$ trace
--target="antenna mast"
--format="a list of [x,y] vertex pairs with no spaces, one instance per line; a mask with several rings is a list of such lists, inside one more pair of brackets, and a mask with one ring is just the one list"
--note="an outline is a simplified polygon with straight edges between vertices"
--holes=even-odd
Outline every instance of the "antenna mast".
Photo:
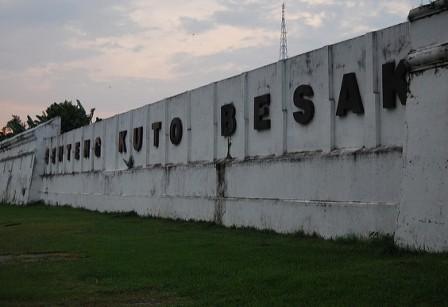
[[279,58],[280,60],[284,60],[288,58],[287,38],[286,22],[285,15],[285,3],[283,3],[282,6],[282,17],[281,30],[280,49],[280,54]]

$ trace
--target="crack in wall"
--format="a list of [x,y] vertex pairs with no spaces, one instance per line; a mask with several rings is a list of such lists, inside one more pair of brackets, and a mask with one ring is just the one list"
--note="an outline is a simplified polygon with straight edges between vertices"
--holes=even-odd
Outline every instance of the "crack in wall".
[[223,217],[225,210],[224,204],[225,200],[225,194],[226,188],[225,175],[226,163],[224,162],[220,162],[216,163],[216,175],[217,181],[216,192],[217,196],[215,201],[214,218],[215,223],[221,225],[223,222]]

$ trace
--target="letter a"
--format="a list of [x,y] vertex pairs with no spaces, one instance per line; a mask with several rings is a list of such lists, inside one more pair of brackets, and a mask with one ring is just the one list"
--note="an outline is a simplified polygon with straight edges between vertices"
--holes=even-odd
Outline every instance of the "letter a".
[[356,114],[364,114],[364,110],[362,101],[355,73],[351,73],[343,75],[343,77],[336,115],[342,117],[346,116],[349,110]]

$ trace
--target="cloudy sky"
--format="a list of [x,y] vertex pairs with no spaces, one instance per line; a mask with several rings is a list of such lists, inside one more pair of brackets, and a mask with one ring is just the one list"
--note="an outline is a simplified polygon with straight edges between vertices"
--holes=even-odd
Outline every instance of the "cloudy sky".
[[[95,106],[97,116],[105,117],[156,101],[183,91],[231,76],[278,60],[281,10],[281,0],[110,0],[0,0],[0,126],[4,125],[13,113],[25,119],[27,114],[39,114],[49,103],[79,99],[89,109]],[[286,0],[289,56],[291,56],[358,35],[405,21],[409,10],[427,0]]]

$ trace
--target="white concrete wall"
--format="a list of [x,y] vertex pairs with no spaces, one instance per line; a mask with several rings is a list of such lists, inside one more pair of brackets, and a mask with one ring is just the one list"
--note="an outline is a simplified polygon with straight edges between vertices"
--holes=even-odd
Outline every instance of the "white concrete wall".
[[[166,139],[167,129],[166,120],[167,114],[166,116],[167,101],[162,101],[153,104],[149,106],[149,116],[150,120],[149,124],[151,128],[149,137],[151,142],[149,153],[149,165],[154,165],[163,164],[167,162],[166,149],[167,148]],[[161,130],[159,134],[159,146],[157,147],[153,146],[154,139],[153,135],[152,124],[158,122],[162,122]]]
[[[228,226],[247,226],[284,232],[303,231],[329,237],[348,235],[368,236],[373,233],[395,234],[398,244],[437,250],[448,250],[448,216],[445,209],[448,198],[445,185],[447,147],[445,132],[447,127],[446,86],[448,73],[445,67],[448,60],[446,29],[448,5],[442,0],[423,8],[423,19],[410,17],[411,21],[322,48],[222,80],[113,117],[68,133],[46,139],[42,151],[72,144],[72,159],[52,162],[41,171],[43,183],[40,189],[40,197],[49,204],[65,204],[103,211],[135,211],[139,214],[173,218],[213,221]],[[397,99],[396,109],[383,108],[383,65],[392,62],[398,63],[405,59],[412,67],[407,107]],[[336,115],[344,74],[355,73],[364,111],[363,115],[350,112],[345,116]],[[314,97],[305,97],[314,103],[315,117],[307,124],[299,124],[293,117],[298,110],[293,99],[295,90],[301,85],[312,86]],[[270,94],[270,130],[254,130],[254,97]],[[236,107],[237,130],[230,138],[221,136],[221,106],[230,103]],[[174,146],[170,140],[170,123],[176,116],[182,120],[183,134],[180,144]],[[142,149],[138,152],[133,146],[133,128],[144,127]],[[118,153],[119,131],[126,131],[126,153]],[[20,173],[21,169],[5,159],[0,166],[9,172]],[[152,125],[160,121],[159,146],[155,147]],[[101,157],[94,157],[94,146],[97,136],[102,140]],[[84,158],[83,147],[86,139],[91,139],[90,159]],[[6,179],[2,177],[0,186],[8,197],[11,192]],[[74,159],[75,142],[81,143],[80,160]],[[134,164],[130,167],[128,162],[132,157]]]
[[58,135],[60,130],[60,119],[57,118],[5,141],[0,143],[0,200],[4,202],[20,204],[24,204],[42,199],[41,194],[42,185],[41,175],[45,173],[45,143],[49,143],[43,139],[54,135]]
[[404,153],[404,171],[402,183],[401,201],[395,239],[398,244],[415,248],[437,251],[448,251],[448,92],[448,34],[446,30],[448,26],[448,3],[440,0],[430,5],[424,6],[411,12],[410,16],[411,24],[412,52],[408,58],[410,73],[409,101],[406,107],[406,139]]
[[213,161],[216,156],[216,150],[215,145],[218,131],[217,128],[217,118],[218,114],[216,110],[215,98],[216,84],[211,84],[191,91],[190,98],[190,114],[191,130],[189,134],[189,154],[190,152],[189,161]]
[[[331,85],[329,78],[332,70],[331,59],[331,48],[327,47],[288,59],[285,64],[286,75],[286,80],[285,84],[286,90],[284,103],[286,111],[286,125],[284,125],[285,135],[283,142],[285,151],[290,152],[310,151],[321,150],[329,151],[334,148],[332,141],[334,133],[332,123],[334,123],[335,114],[334,107],[334,100],[329,88]],[[310,124],[305,126],[301,125],[295,121],[292,114],[297,111],[293,101],[294,92],[298,86],[303,84],[312,85],[314,92],[314,97],[312,100],[315,106],[315,115],[314,119]]]
[[[301,230],[318,233],[326,237],[350,234],[366,236],[373,232],[393,234],[400,195],[400,186],[402,174],[402,150],[405,107],[400,107],[391,111],[382,108],[381,66],[387,61],[404,59],[410,50],[409,35],[409,24],[405,23],[275,63],[127,112],[48,140],[49,149],[70,142],[81,142],[81,160],[63,161],[61,168],[58,161],[47,169],[42,190],[42,198],[50,204],[68,204],[105,211],[122,210],[167,217],[213,221],[227,225],[248,226],[285,232]],[[350,113],[345,117],[335,116],[343,74],[356,73],[365,113],[360,115]],[[298,124],[292,115],[298,110],[293,101],[294,92],[299,85],[310,85],[314,92],[315,117],[308,125]],[[271,98],[270,111],[271,129],[262,131],[254,130],[254,98],[267,93]],[[232,102],[236,109],[237,130],[229,139],[221,136],[221,107]],[[171,121],[176,117],[182,120],[183,136],[180,145],[173,145],[169,138]],[[138,153],[133,147],[133,128],[144,127],[143,148]],[[119,131],[126,131],[127,153],[118,153]],[[159,139],[159,146],[155,148],[152,126],[156,121],[162,123]],[[95,158],[93,150],[96,136],[102,139],[102,158]],[[86,139],[92,140],[90,159],[83,158],[83,146]],[[125,162],[133,156],[135,166],[130,170]],[[230,142],[231,160],[226,160]]]
[[[203,163],[173,166],[155,166],[149,169],[140,168],[118,172],[83,173],[78,176],[44,176],[45,191],[42,195],[44,201],[50,204],[59,205],[69,204],[87,209],[105,211],[135,211],[139,214],[163,217],[208,221],[218,221],[227,226],[248,226],[260,229],[271,229],[281,232],[304,231],[308,233],[317,233],[327,238],[351,234],[368,237],[372,233],[392,234],[394,230],[400,189],[397,182],[401,174],[401,150],[395,150],[378,152],[374,150],[324,155],[319,153],[294,155],[288,158],[270,158],[263,161],[256,160],[242,161],[226,164],[223,170],[218,171],[214,163]],[[315,175],[311,178],[297,176],[301,172]],[[224,185],[224,197],[219,196],[220,185]],[[220,171],[225,172],[220,182]]]

